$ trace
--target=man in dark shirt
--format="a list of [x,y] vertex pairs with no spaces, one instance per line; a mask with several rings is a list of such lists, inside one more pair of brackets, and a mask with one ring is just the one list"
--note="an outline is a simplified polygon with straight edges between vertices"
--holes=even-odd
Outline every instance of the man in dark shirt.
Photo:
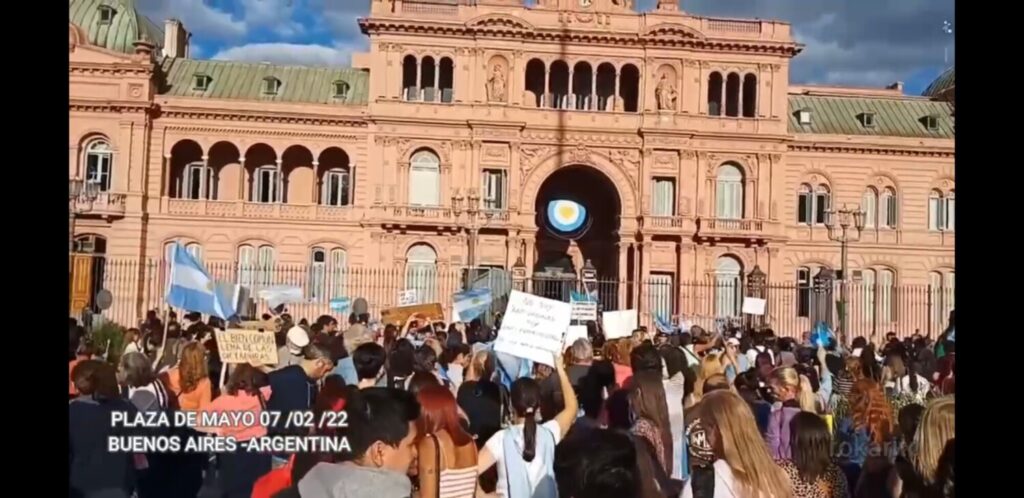
[[270,398],[267,402],[267,410],[281,413],[276,427],[268,428],[270,434],[292,434],[299,435],[308,433],[308,427],[296,426],[306,422],[295,419],[286,424],[290,415],[294,413],[311,410],[314,405],[317,391],[317,382],[329,373],[334,367],[329,350],[324,346],[317,344],[309,344],[303,348],[303,358],[299,364],[289,366],[269,373],[269,380],[272,391]]

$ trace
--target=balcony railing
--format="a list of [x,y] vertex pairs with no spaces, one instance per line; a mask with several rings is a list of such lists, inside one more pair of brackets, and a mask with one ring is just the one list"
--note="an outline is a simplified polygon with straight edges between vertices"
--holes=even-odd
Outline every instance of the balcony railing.
[[349,206],[302,205],[269,203],[255,203],[243,201],[229,201],[178,199],[166,199],[167,205],[165,212],[169,214],[181,216],[205,216],[219,218],[241,218],[274,219],[308,221],[345,221],[358,219],[357,209]]
[[761,220],[741,219],[711,218],[703,218],[698,220],[698,232],[702,235],[750,235],[763,233],[765,226],[765,222]]
[[684,224],[683,216],[666,216],[654,215],[645,217],[646,224],[648,227],[657,229],[662,228],[682,228]]
[[[457,211],[445,206],[391,205],[376,205],[367,209],[353,206],[334,206],[303,204],[258,203],[234,200],[226,201],[164,198],[164,213],[177,216],[196,217],[270,219],[305,221],[357,221],[365,215],[371,215],[376,219],[399,222],[404,221],[412,222],[428,220],[455,224],[470,222],[470,213],[464,209]],[[481,226],[502,224],[510,221],[512,213],[507,210],[477,210],[474,215]]]
[[124,217],[126,208],[126,195],[122,194],[106,192],[100,192],[95,199],[91,203],[82,196],[76,202],[78,211],[84,216]]

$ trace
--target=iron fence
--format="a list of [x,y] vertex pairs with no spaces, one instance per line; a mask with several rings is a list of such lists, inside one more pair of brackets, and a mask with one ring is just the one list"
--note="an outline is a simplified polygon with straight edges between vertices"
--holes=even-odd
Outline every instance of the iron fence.
[[[520,284],[525,292],[569,302],[572,292],[596,293],[600,310],[638,309],[641,324],[653,329],[656,315],[677,322],[682,316],[692,324],[711,330],[727,320],[754,322],[770,326],[780,335],[798,337],[820,319],[834,325],[839,323],[840,281],[825,289],[794,283],[769,283],[761,287],[752,287],[740,279],[674,282],[671,275],[655,275],[638,283],[629,280],[601,279],[585,282],[577,278],[531,277]],[[372,315],[378,315],[381,309],[397,305],[399,292],[415,288],[420,302],[440,302],[445,310],[451,310],[453,295],[467,288],[492,288],[492,312],[504,310],[509,292],[517,285],[508,271],[499,268],[461,269],[437,269],[431,266],[365,268],[299,264],[243,265],[227,262],[206,262],[207,271],[219,282],[239,283],[249,288],[252,299],[241,311],[245,316],[256,316],[263,312],[255,298],[261,289],[276,285],[291,285],[303,289],[305,301],[287,305],[293,316],[312,320],[322,314],[340,315],[330,309],[330,300],[335,297],[366,298]],[[850,282],[847,287],[848,337],[874,336],[892,331],[902,336],[919,332],[933,337],[945,327],[949,311],[954,308],[954,288],[923,285],[876,285]],[[113,295],[112,305],[102,313],[106,319],[123,325],[136,324],[148,310],[162,308],[170,269],[165,261],[140,261],[93,257],[90,265],[76,265],[78,285],[72,284],[72,303],[76,299],[96,311],[96,293],[105,288]],[[742,314],[743,300],[752,296],[765,299],[765,314],[761,318]]]

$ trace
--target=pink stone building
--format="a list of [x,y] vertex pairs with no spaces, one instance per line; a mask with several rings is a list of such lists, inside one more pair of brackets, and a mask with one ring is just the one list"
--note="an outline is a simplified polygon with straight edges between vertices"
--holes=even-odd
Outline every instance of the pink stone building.
[[[155,23],[138,13],[131,0],[72,0],[69,27],[69,176],[95,184],[96,198],[73,200],[73,311],[92,303],[99,287],[115,291],[111,318],[127,323],[159,304],[165,249],[173,240],[184,243],[218,275],[254,287],[275,283],[300,283],[310,294],[308,313],[325,311],[329,297],[370,293],[374,308],[393,304],[397,290],[416,287],[424,297],[449,302],[461,269],[472,267],[511,269],[518,261],[534,292],[546,281],[575,278],[589,259],[602,283],[605,306],[637,307],[647,321],[654,315],[735,316],[754,268],[768,281],[770,319],[813,318],[813,278],[822,268],[840,270],[840,244],[829,239],[827,213],[844,205],[866,213],[860,240],[849,245],[848,272],[851,331],[933,329],[953,306],[955,221],[953,69],[942,75],[923,96],[905,96],[901,82],[882,89],[790,85],[789,64],[803,49],[783,21],[701,18],[685,13],[669,0],[647,15],[634,13],[631,0],[542,0],[530,8],[521,0],[373,0],[368,17],[358,20],[371,48],[352,57],[352,67],[297,67],[189,58],[189,31],[176,19]],[[543,227],[547,202],[565,197],[586,206],[591,225],[585,236],[568,242]]]

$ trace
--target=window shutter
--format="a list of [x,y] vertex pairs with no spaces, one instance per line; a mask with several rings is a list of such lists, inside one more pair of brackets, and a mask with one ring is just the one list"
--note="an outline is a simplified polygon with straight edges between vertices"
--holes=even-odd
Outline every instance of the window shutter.
[[797,209],[798,219],[798,223],[805,224],[810,224],[810,205],[809,207],[810,202],[809,193],[802,192],[798,194],[798,204]]
[[876,194],[870,189],[864,193],[862,197],[862,208],[865,213],[865,227],[870,228],[874,228],[876,225],[877,214],[876,205]]

